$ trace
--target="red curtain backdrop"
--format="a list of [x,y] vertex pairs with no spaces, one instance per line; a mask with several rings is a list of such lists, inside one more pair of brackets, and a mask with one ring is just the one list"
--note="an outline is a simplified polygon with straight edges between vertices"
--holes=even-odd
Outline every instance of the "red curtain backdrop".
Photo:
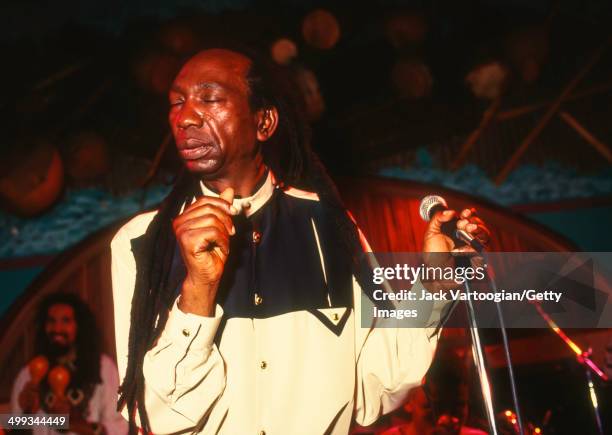
[[421,252],[426,224],[419,216],[420,200],[427,195],[438,194],[446,199],[450,207],[459,211],[467,207],[475,207],[479,215],[487,224],[492,233],[489,251],[521,252],[572,251],[576,248],[561,236],[504,208],[473,197],[434,186],[410,182],[381,179],[341,179],[339,183],[340,192],[346,204],[374,250],[380,252]]

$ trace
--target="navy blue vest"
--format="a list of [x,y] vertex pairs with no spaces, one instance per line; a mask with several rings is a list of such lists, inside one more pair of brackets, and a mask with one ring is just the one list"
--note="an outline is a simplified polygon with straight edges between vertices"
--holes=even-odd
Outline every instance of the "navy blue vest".
[[[223,307],[225,320],[235,317],[248,318],[264,318],[307,309],[329,327],[336,334],[340,333],[351,310],[347,310],[344,318],[335,327],[317,308],[343,307],[353,308],[352,275],[351,259],[347,255],[334,220],[319,201],[297,198],[284,193],[281,189],[275,189],[270,199],[258,210],[247,218],[242,214],[233,218],[237,233],[231,237],[230,252],[217,296],[217,302]],[[178,293],[186,272],[178,247],[174,255],[168,285],[175,285]],[[142,252],[147,244],[142,237],[131,240],[137,263],[137,275],[149,273],[142,268],[144,258],[150,257],[150,253]],[[315,223],[325,264],[324,276],[316,240],[311,221]],[[261,237],[253,237],[254,231]],[[256,303],[256,297],[262,298]]]

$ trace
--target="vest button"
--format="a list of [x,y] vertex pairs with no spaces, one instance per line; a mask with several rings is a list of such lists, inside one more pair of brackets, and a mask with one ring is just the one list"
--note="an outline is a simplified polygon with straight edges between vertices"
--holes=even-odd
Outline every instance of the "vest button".
[[265,369],[267,368],[267,364],[266,361],[261,361],[260,366],[261,369]]
[[256,293],[255,292],[254,299],[254,304],[257,306],[261,305],[263,302],[263,298],[259,295]]
[[257,231],[253,231],[252,235],[252,239],[253,243],[259,243],[261,239],[261,233]]

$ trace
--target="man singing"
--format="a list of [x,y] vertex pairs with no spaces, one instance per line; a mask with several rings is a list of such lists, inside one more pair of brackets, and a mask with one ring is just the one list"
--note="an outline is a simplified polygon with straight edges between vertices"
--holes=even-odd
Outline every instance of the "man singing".
[[[256,56],[226,49],[213,49],[200,52],[186,63],[174,81],[170,94],[169,120],[180,156],[186,168],[159,210],[137,216],[120,229],[112,243],[112,265],[118,363],[121,380],[119,406],[135,432],[135,424],[156,434],[187,432],[214,434],[347,434],[353,419],[365,426],[400,405],[409,389],[420,382],[432,359],[437,338],[433,328],[361,328],[360,297],[369,277],[361,266],[362,248],[357,228],[342,205],[333,183],[308,146],[308,131],[296,107],[285,98],[282,81]],[[455,248],[451,240],[439,232],[441,222],[453,218],[454,212],[437,215],[427,229],[425,250],[445,253]],[[486,228],[466,209],[458,225],[477,236],[486,234]]]
[[[111,435],[119,435],[127,433],[128,427],[125,421],[116,410],[116,393],[118,386],[117,368],[111,358],[101,353],[99,337],[93,315],[87,306],[75,295],[66,293],[56,293],[49,296],[42,302],[38,313],[37,340],[36,344],[37,358],[43,357],[46,361],[47,368],[39,382],[32,378],[28,367],[24,367],[20,372],[13,386],[11,398],[11,412],[15,414],[70,414],[69,434],[88,435],[106,434]],[[69,381],[63,391],[58,391],[54,388],[53,371],[55,367],[64,367],[69,375]],[[33,429],[33,434],[60,434],[42,425]]]

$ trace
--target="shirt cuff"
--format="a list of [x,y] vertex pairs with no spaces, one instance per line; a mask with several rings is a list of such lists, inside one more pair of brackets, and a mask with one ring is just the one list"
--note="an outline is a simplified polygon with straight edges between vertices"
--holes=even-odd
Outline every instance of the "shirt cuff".
[[217,304],[215,308],[215,312],[213,317],[200,316],[192,313],[186,313],[180,310],[178,306],[179,295],[175,301],[169,315],[165,329],[165,332],[169,333],[171,341],[175,343],[184,343],[194,350],[204,350],[211,347],[222,317],[224,313],[222,307]]

